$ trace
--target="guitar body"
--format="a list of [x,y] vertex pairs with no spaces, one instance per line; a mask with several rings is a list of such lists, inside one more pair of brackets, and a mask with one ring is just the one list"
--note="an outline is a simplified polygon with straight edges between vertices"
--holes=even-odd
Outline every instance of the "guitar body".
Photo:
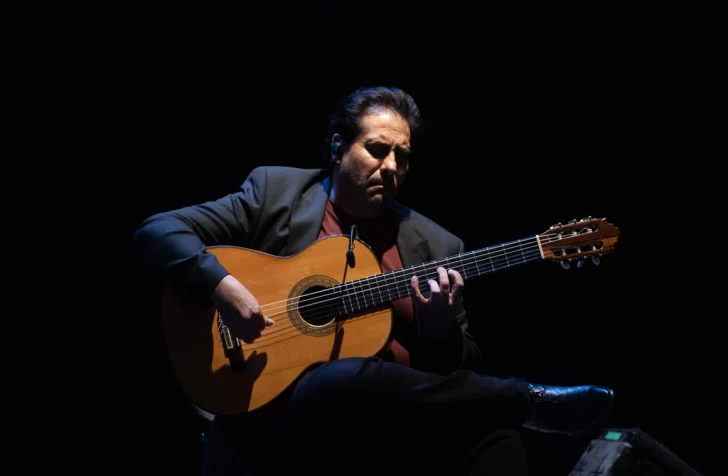
[[265,329],[252,345],[239,340],[239,345],[230,350],[231,340],[222,332],[218,312],[214,306],[202,309],[185,306],[179,295],[169,290],[162,293],[161,314],[167,349],[177,378],[190,400],[202,411],[214,415],[232,415],[250,412],[263,406],[282,393],[308,369],[316,364],[347,357],[364,357],[376,354],[387,344],[393,323],[391,307],[348,316],[346,320],[331,319],[324,321],[313,319],[312,306],[298,306],[299,299],[333,285],[383,273],[372,251],[360,240],[355,243],[355,268],[346,267],[346,253],[349,248],[349,236],[330,236],[317,241],[295,256],[279,257],[244,248],[227,246],[209,247],[207,252],[215,255],[222,265],[256,297],[265,315],[275,320],[276,324]]

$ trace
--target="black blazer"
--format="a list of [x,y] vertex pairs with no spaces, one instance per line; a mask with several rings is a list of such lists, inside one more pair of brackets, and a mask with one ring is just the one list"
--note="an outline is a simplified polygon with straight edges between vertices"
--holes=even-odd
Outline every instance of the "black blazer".
[[[324,169],[302,169],[272,166],[255,168],[236,192],[216,200],[154,215],[146,219],[137,230],[134,237],[143,266],[166,282],[183,289],[192,299],[207,300],[220,280],[228,274],[213,254],[205,253],[206,246],[233,245],[254,249],[278,256],[286,256],[298,253],[316,240],[320,231],[330,188],[330,177]],[[395,201],[387,211],[400,221],[396,244],[404,267],[464,252],[463,241],[424,216]],[[416,317],[419,347],[411,353],[411,367],[444,374],[463,368],[474,369],[480,365],[481,354],[468,330],[466,310],[462,309],[451,332],[435,339],[423,339],[422,323]]]

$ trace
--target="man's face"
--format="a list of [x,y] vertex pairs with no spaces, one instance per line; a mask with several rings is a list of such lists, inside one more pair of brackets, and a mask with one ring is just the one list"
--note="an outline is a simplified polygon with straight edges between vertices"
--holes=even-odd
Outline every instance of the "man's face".
[[336,178],[334,189],[334,202],[352,215],[360,217],[373,217],[379,215],[388,203],[395,199],[407,175],[410,150],[410,131],[406,120],[396,113],[388,110],[377,110],[363,117],[361,133],[345,151],[335,165],[334,174]]

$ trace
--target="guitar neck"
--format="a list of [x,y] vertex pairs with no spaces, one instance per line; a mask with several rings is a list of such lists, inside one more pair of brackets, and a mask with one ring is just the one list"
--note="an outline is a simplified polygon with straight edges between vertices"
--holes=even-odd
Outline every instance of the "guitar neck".
[[429,290],[428,279],[439,280],[437,267],[457,270],[465,280],[477,277],[494,271],[519,265],[531,261],[544,258],[538,235],[531,237],[459,254],[393,271],[344,283],[331,289],[341,299],[340,303],[342,314],[349,314],[387,306],[396,300],[410,296],[413,292],[411,278],[416,275],[419,281],[419,287],[421,291]]

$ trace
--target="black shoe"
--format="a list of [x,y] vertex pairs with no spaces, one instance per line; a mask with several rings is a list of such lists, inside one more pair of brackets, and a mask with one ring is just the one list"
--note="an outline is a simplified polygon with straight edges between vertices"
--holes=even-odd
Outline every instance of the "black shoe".
[[523,426],[527,428],[544,432],[552,432],[565,434],[577,437],[581,437],[597,427],[610,416],[614,402],[614,392],[608,388],[588,385],[568,387],[528,384],[533,410],[532,416]]

